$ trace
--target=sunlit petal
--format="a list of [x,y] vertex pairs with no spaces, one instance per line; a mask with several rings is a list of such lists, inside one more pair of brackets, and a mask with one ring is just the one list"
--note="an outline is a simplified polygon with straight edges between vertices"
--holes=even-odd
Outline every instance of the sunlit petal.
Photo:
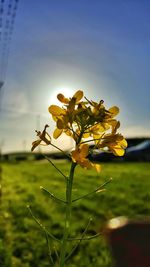
[[83,134],[83,138],[87,138],[90,137],[90,132],[85,133]]
[[114,155],[119,156],[123,156],[125,152],[124,149],[119,146],[114,146],[116,147],[112,147],[111,149]]
[[79,90],[73,95],[73,99],[74,97],[76,99],[76,103],[78,103],[83,97],[83,91]]
[[83,168],[88,169],[89,169],[93,168],[93,164],[90,162],[91,161],[85,158],[81,161],[80,160],[80,164]]
[[66,111],[60,107],[56,105],[51,105],[48,109],[50,113],[54,116],[58,116],[63,115],[67,112]]
[[56,139],[62,134],[63,130],[61,129],[56,128],[53,134],[53,137]]
[[119,108],[116,106],[111,107],[108,111],[112,114],[113,117],[117,115],[119,112]]
[[64,98],[66,97],[62,94],[58,94],[57,97],[59,101],[65,104],[68,104],[69,103],[69,99],[68,98]]
[[80,157],[83,158],[87,157],[87,156],[89,152],[89,148],[88,144],[83,144],[81,147],[80,153]]
[[128,145],[127,141],[124,139],[121,141],[120,140],[120,145],[125,149]]

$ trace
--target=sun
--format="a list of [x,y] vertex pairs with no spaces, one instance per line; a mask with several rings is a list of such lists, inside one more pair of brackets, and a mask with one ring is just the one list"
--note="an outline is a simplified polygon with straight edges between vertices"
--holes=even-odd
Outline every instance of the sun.
[[60,105],[60,103],[57,98],[57,95],[60,93],[64,95],[64,96],[68,98],[73,96],[73,95],[75,92],[75,90],[70,88],[65,87],[61,87],[59,88],[58,88],[51,93],[50,96],[49,102],[50,106],[52,104]]

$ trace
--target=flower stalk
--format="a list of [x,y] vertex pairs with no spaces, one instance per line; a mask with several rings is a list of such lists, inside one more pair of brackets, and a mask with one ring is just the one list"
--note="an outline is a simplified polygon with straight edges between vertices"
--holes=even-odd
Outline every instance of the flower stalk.
[[72,162],[70,170],[70,174],[67,181],[66,190],[66,210],[65,223],[64,232],[61,244],[60,259],[60,267],[64,267],[65,266],[66,248],[67,244],[67,240],[69,236],[71,220],[71,215],[72,197],[72,190],[74,174],[75,169],[76,165],[76,163]]

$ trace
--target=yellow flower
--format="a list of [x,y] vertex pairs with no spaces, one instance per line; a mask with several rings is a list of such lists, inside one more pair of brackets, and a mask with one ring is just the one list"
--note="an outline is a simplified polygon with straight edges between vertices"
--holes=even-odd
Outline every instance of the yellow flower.
[[[37,133],[37,137],[38,135],[39,139],[33,142],[32,145],[31,151],[33,151],[37,146],[42,145],[47,145],[51,144],[51,139],[50,135],[46,132],[46,128],[50,126],[46,125],[45,124],[44,131],[43,129],[42,134],[40,131],[36,131]],[[41,144],[42,140],[44,143]]]
[[108,148],[109,152],[111,152],[118,156],[122,156],[127,145],[127,143],[123,136],[117,133],[117,131],[120,126],[120,122],[114,118],[119,112],[119,108],[116,106],[106,109],[104,105],[104,101],[100,100],[98,103],[91,100],[91,101],[85,97],[86,102],[82,100],[83,96],[83,92],[79,89],[71,98],[67,98],[62,94],[58,94],[57,97],[60,102],[64,104],[62,108],[56,105],[52,105],[49,107],[49,111],[56,123],[56,129],[54,130],[53,137],[56,139],[63,133],[73,138],[77,147],[72,153],[72,159],[84,167],[89,168],[93,167],[92,163],[87,159],[87,154],[88,146],[81,146],[81,143],[90,137],[94,141],[96,146],[103,150],[104,148]]
[[98,145],[99,148],[106,148],[107,146],[108,150],[108,151],[112,152],[114,155],[119,156],[123,156],[125,152],[125,148],[127,147],[127,142],[124,137],[120,134],[107,134],[103,136],[101,141]]
[[[104,151],[110,152],[117,156],[123,156],[128,143],[122,135],[117,133],[117,131],[120,126],[120,122],[115,119],[115,116],[119,114],[119,109],[116,105],[106,110],[103,99],[98,102],[88,100],[87,97],[83,102],[83,91],[79,90],[71,97],[67,98],[62,94],[57,95],[58,100],[63,104],[62,107],[55,105],[51,105],[48,109],[56,123],[56,127],[53,133],[53,137],[56,139],[63,133],[70,137],[74,140],[76,148],[71,152],[71,157],[73,162],[77,164],[86,169],[90,169],[95,168],[99,173],[100,169],[100,165],[92,163],[88,158],[89,150],[89,145],[86,143],[94,140],[95,144],[94,148],[98,148]],[[36,131],[39,138],[32,143],[32,151],[39,145],[47,145],[51,144],[51,138],[46,131],[47,125],[46,125],[43,131],[44,132]]]
[[87,138],[91,136],[93,137],[93,141],[94,139],[95,141],[100,138],[101,138],[103,132],[109,129],[109,127],[107,127],[105,123],[103,126],[103,123],[97,123],[99,124],[95,124],[95,125],[90,127],[83,135],[83,138]]
[[[119,113],[119,108],[116,106],[114,106],[110,108],[107,110],[104,105],[104,101],[102,100],[98,102],[90,101],[86,98],[86,99],[90,105],[91,109],[91,113],[92,113],[90,116],[91,127],[89,130],[89,132],[91,136],[93,135],[94,137],[95,128],[98,136],[101,132],[104,132],[111,128],[113,123],[113,122],[117,121],[113,118]],[[96,124],[96,129],[95,127]],[[99,131],[98,129],[99,127]]]
[[50,113],[51,113],[53,117],[54,115],[54,118],[59,118],[66,115],[67,111],[70,111],[75,108],[75,105],[77,105],[83,97],[83,92],[80,90],[78,91],[74,94],[72,98],[68,99],[69,98],[64,98],[66,97],[62,94],[58,94],[57,97],[60,102],[67,104],[67,109],[62,108],[56,105],[51,105],[48,109]]
[[109,118],[112,118],[116,116],[116,114],[117,116],[119,112],[119,108],[116,106],[114,106],[108,109],[109,114]]
[[75,100],[75,104],[78,104],[83,97],[83,91],[79,90],[73,95],[73,97],[69,99],[70,98],[64,98],[66,97],[62,94],[58,94],[57,97],[59,101],[63,103],[68,104],[74,99]]
[[67,129],[68,127],[68,119],[67,110],[64,109],[59,107],[60,106],[55,105],[51,105],[49,108],[49,112],[51,113],[54,120],[55,122],[56,120],[56,126],[57,126],[53,134],[53,137],[56,139],[62,134],[63,130],[63,129]]
[[100,169],[100,165],[98,164],[93,164],[87,157],[89,153],[89,146],[87,144],[83,144],[79,146],[77,146],[77,147],[73,152],[72,150],[71,155],[73,162],[74,162],[78,164],[82,167],[86,169],[88,169],[95,168],[99,173]]
[[73,136],[72,131],[73,133],[72,125],[74,121],[74,117],[76,112],[75,108],[77,104],[78,105],[80,101],[83,97],[83,92],[80,90],[78,90],[73,96],[73,97],[69,99],[67,98],[62,94],[58,94],[57,97],[59,101],[65,104],[66,104],[64,108],[62,108],[56,105],[51,105],[48,110],[52,114],[53,118],[56,122],[56,128],[53,134],[53,136],[56,140],[63,132],[66,133],[68,135]]

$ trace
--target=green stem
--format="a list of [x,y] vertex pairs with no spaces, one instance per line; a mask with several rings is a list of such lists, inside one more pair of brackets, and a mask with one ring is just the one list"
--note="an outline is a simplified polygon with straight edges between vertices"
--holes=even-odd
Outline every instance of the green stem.
[[63,174],[59,168],[57,168],[57,166],[52,162],[50,158],[45,155],[41,153],[45,158],[46,159],[47,159],[56,170],[66,179],[68,178]]
[[60,267],[64,267],[65,265],[66,250],[68,235],[69,237],[70,224],[71,218],[71,214],[72,196],[72,188],[73,184],[74,172],[76,165],[76,163],[72,162],[70,170],[70,174],[67,180],[66,191],[66,212],[65,225],[64,232],[61,244],[60,259]]
[[102,188],[112,181],[112,178],[110,178],[110,179],[101,185],[101,186],[94,190],[89,193],[88,193],[73,200],[71,201],[74,202],[84,198],[88,197],[93,194],[96,193],[100,192],[104,190],[106,190]]

